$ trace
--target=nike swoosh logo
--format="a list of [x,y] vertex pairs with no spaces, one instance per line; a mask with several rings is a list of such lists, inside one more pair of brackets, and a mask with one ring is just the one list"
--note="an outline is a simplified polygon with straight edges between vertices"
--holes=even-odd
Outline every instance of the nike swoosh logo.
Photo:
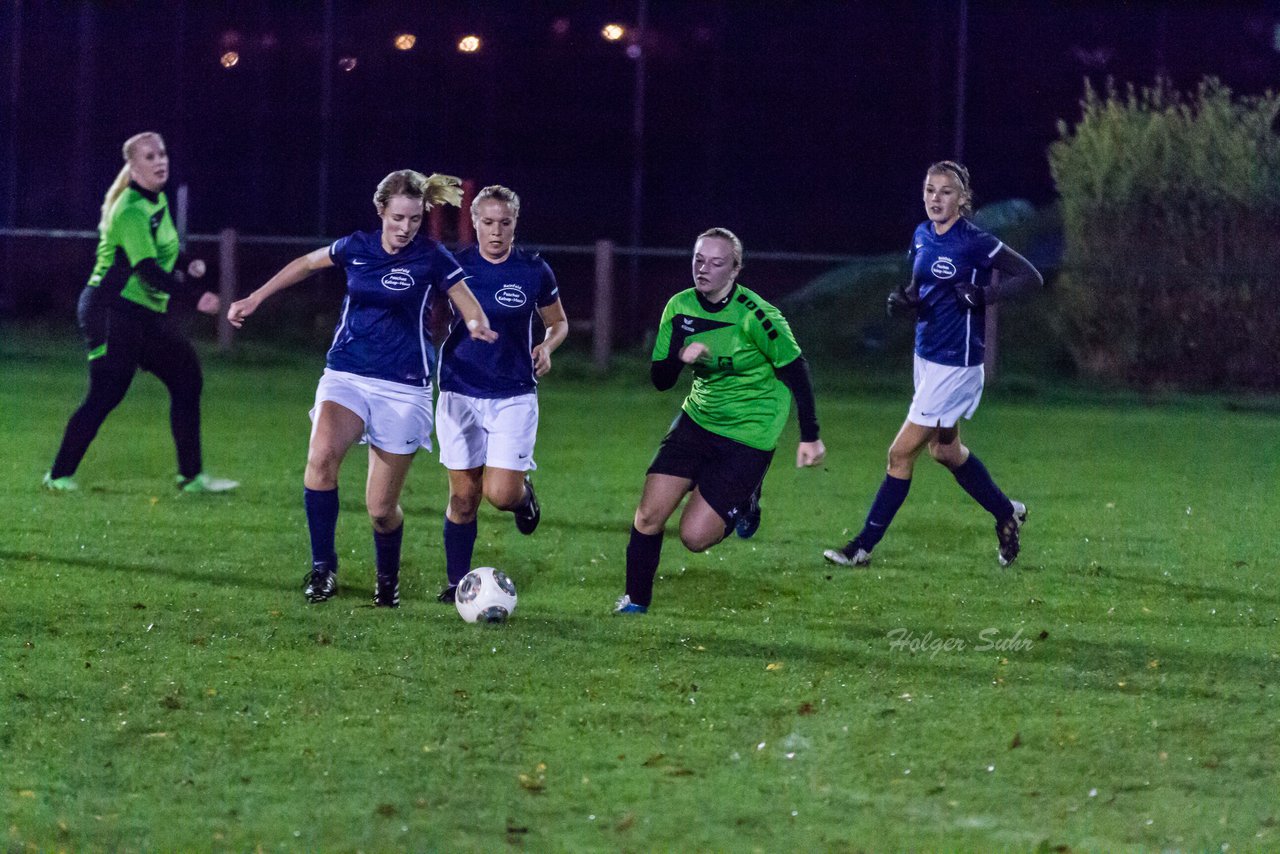
[[354,266],[364,265],[368,263],[369,262],[364,261],[354,260],[350,263]]

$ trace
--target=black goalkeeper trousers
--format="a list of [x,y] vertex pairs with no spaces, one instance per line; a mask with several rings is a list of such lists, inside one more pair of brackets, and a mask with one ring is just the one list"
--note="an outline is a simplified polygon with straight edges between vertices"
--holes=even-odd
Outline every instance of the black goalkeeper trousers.
[[74,474],[105,419],[125,397],[138,368],[154,374],[166,387],[170,396],[170,425],[176,448],[179,475],[187,479],[201,473],[200,398],[204,381],[195,349],[168,317],[113,297],[109,306],[98,305],[105,300],[94,289],[86,288],[79,301],[78,318],[89,352],[89,387],[83,402],[71,416],[49,475],[54,479]]

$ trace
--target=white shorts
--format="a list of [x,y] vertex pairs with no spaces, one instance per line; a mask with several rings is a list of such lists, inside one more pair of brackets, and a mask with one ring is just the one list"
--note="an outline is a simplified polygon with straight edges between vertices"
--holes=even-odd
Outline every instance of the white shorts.
[[389,381],[370,378],[326,368],[317,386],[314,405],[309,414],[314,425],[321,403],[327,401],[336,403],[356,414],[364,421],[365,431],[360,441],[389,452],[399,454],[413,454],[420,448],[432,450],[431,435],[432,425],[431,386],[417,387]]
[[984,369],[982,365],[966,367],[949,366],[930,362],[915,354],[914,361],[914,380],[915,392],[906,418],[914,424],[930,427],[953,427],[961,417],[971,419],[978,406],[984,386]]
[[436,431],[440,446],[440,462],[449,470],[463,470],[487,466],[518,471],[536,470],[533,454],[537,430],[539,410],[536,393],[496,399],[477,398],[454,392],[442,391],[437,399],[436,418]]

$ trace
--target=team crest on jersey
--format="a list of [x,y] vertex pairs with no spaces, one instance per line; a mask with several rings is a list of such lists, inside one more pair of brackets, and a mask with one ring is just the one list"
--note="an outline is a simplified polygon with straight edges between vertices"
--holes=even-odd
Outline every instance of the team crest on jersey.
[[944,257],[940,257],[931,265],[931,271],[935,278],[939,280],[949,279],[955,275],[957,271],[956,267],[950,258]]
[[527,298],[522,289],[516,285],[512,284],[507,284],[498,290],[494,297],[495,301],[501,305],[512,308],[518,308],[526,304]]
[[381,282],[384,287],[390,290],[397,291],[404,291],[414,286],[415,281],[410,272],[407,268],[394,268],[381,278]]

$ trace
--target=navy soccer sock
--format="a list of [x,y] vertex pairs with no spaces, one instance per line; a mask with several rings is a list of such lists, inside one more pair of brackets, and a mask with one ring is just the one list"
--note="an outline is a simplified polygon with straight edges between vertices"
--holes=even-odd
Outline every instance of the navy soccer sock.
[[314,490],[304,487],[304,504],[310,537],[313,566],[328,566],[334,572],[337,568],[337,559],[335,542],[337,521],[339,513],[338,490]]
[[1010,500],[994,482],[985,466],[974,454],[970,453],[968,460],[953,470],[953,474],[959,485],[999,522],[1009,518],[1013,515],[1013,507]]
[[648,607],[651,602],[654,580],[659,563],[663,537],[663,533],[643,534],[632,526],[626,554],[626,592],[633,604]]
[[446,515],[444,522],[444,531],[443,538],[446,560],[447,579],[450,585],[458,584],[470,569],[478,529],[477,520],[461,524],[452,522]]
[[379,577],[392,578],[398,578],[401,555],[401,549],[404,527],[403,522],[400,527],[391,532],[381,533],[374,529],[373,534],[376,572]]
[[901,479],[887,474],[876,495],[863,527],[857,538],[861,545],[867,552],[871,552],[884,536],[896,513],[907,497],[912,479]]

